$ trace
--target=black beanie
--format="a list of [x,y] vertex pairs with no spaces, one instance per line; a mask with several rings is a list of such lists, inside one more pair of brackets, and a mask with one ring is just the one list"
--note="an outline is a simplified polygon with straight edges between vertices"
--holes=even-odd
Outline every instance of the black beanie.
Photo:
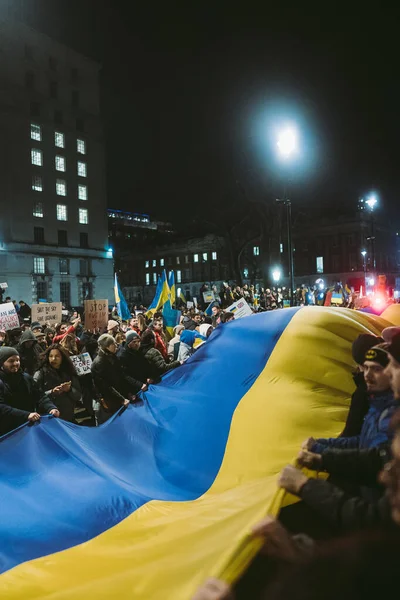
[[376,363],[383,367],[387,366],[389,362],[388,352],[382,348],[377,347],[373,347],[366,351],[365,357],[365,361],[375,362]]
[[0,366],[2,366],[4,362],[8,360],[11,356],[20,356],[18,351],[15,348],[11,347],[3,346],[5,347],[0,347]]
[[364,364],[366,352],[373,347],[379,344],[384,342],[383,338],[375,336],[371,334],[362,334],[353,342],[352,349],[352,355],[355,362],[360,365]]

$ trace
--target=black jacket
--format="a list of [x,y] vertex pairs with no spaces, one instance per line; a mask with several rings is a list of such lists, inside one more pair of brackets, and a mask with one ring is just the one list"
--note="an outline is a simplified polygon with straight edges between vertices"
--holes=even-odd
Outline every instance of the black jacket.
[[367,388],[365,382],[363,373],[356,373],[353,378],[356,385],[356,389],[352,396],[350,407],[347,418],[345,427],[340,437],[352,437],[360,434],[364,419],[369,409],[369,402]]
[[[70,376],[66,373],[46,365],[35,373],[34,379],[44,394],[52,400],[60,412],[60,417],[64,420],[71,422],[75,422],[74,413],[75,406],[81,397],[81,390],[77,375]],[[52,389],[67,381],[71,381],[71,388],[69,392],[61,394],[57,396],[52,394]]]
[[29,414],[33,412],[38,412],[41,414],[48,414],[51,410],[57,408],[51,399],[43,394],[31,376],[20,371],[14,374],[8,374],[0,369],[0,436],[18,427],[27,421]]
[[134,350],[125,345],[119,349],[119,350],[117,355],[125,374],[131,378],[135,383],[136,388],[133,392],[137,393],[150,377],[150,370],[149,363],[140,351],[141,350]]
[[[370,501],[360,496],[351,495],[337,486],[321,479],[309,479],[300,492],[301,499],[321,516],[340,530],[351,530],[378,525],[394,525],[392,520],[389,502],[385,495],[374,501]],[[333,475],[337,475],[353,483],[369,485],[377,485],[377,475],[389,458],[388,449],[383,447],[366,450],[327,450],[323,456],[323,468]]]
[[175,361],[171,363],[166,363],[161,353],[157,349],[153,348],[148,348],[143,354],[149,366],[150,378],[156,381],[165,373],[181,365],[180,361]]
[[95,386],[103,400],[102,404],[107,413],[115,414],[123,404],[125,399],[128,399],[130,394],[134,394],[137,389],[133,380],[125,374],[119,361],[116,355],[104,351],[100,348],[98,354],[92,364],[91,370]]
[[[35,336],[31,330],[26,330],[22,335],[19,343],[17,347],[20,357],[21,365],[21,369],[25,372],[32,376],[38,370],[40,363],[40,356],[44,350],[38,346],[37,340]],[[28,348],[26,345],[26,342],[33,342],[32,346]]]

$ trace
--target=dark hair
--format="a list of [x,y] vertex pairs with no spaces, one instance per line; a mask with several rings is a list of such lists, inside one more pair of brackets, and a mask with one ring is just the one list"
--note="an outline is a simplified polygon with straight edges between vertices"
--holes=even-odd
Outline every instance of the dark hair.
[[163,316],[162,312],[155,312],[153,316],[153,321],[157,319],[162,319],[163,321]]
[[234,313],[230,312],[224,312],[223,314],[222,312],[220,319],[221,323],[226,323],[229,319],[234,318]]
[[65,372],[71,377],[77,375],[75,368],[70,358],[67,353],[64,349],[60,344],[53,344],[49,346],[45,352],[41,354],[40,359],[41,361],[40,368],[44,367],[49,366],[49,355],[52,350],[56,350],[60,352],[62,359],[61,369]]
[[146,353],[149,349],[154,348],[155,344],[155,337],[154,332],[150,329],[148,329],[142,334],[141,339],[141,343],[140,350],[144,353]]

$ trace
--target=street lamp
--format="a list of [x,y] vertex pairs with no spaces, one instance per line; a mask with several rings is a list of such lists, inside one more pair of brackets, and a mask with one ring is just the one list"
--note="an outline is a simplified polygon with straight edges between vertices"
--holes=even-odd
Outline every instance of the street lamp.
[[374,220],[373,212],[378,202],[377,198],[375,194],[370,194],[368,198],[366,199],[365,203],[368,207],[370,211],[371,215],[371,234],[370,238],[371,244],[372,264],[374,272],[376,269],[376,260],[375,243]]
[[[289,273],[290,289],[290,306],[294,306],[294,266],[293,255],[292,232],[292,226],[291,203],[290,199],[286,198],[286,194],[284,191],[284,198],[276,201],[284,204],[286,206],[287,228],[288,252]],[[296,130],[291,127],[287,127],[280,132],[278,136],[277,143],[278,150],[283,159],[287,160],[291,158],[298,148],[298,138]]]
[[272,272],[272,277],[274,282],[277,283],[280,281],[281,275],[281,271],[279,268],[275,268]]
[[364,290],[366,294],[366,260],[367,252],[365,249],[361,251],[361,254],[363,258],[363,262],[364,278]]

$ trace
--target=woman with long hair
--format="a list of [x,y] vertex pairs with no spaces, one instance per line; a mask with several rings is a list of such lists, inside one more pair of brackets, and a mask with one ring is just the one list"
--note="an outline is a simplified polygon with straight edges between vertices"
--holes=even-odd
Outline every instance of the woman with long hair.
[[139,335],[143,334],[143,332],[147,329],[147,325],[146,318],[144,314],[141,313],[137,315],[138,327],[139,331]]
[[70,422],[75,422],[74,413],[75,406],[81,397],[81,389],[75,369],[71,360],[67,353],[61,345],[57,344],[53,344],[45,351],[41,357],[41,365],[34,375],[35,380],[41,388],[44,393],[49,396],[60,412],[60,418]]

